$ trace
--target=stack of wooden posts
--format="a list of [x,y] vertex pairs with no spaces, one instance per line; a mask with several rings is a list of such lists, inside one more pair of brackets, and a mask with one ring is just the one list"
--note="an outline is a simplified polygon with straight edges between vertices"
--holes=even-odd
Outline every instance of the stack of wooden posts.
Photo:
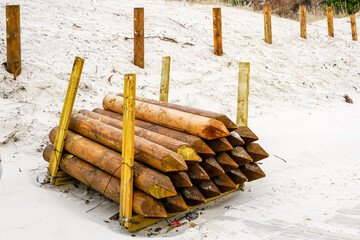
[[[216,113],[142,98],[137,98],[135,108],[136,117],[135,124],[135,162],[133,167],[134,179],[133,212],[144,217],[159,218],[166,217],[171,213],[176,213],[188,210],[189,206],[194,206],[207,202],[207,200],[238,188],[241,183],[261,178],[265,175],[256,162],[269,156],[255,141],[259,138],[247,127],[239,127],[223,114]],[[104,109],[82,110],[72,114],[65,141],[60,167],[63,171],[115,201],[119,203],[120,195],[121,162],[123,117],[123,97],[119,95],[106,95],[103,101]],[[48,145],[43,152],[44,159],[49,161],[53,145]],[[54,128],[50,133],[50,141],[54,143],[58,128]]]

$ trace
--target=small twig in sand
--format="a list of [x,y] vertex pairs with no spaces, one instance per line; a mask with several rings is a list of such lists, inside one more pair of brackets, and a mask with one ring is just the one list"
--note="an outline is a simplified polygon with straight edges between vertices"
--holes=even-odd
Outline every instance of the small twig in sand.
[[[167,41],[175,43],[178,43],[178,41],[172,38],[167,37],[155,36],[146,36],[143,38],[159,38],[160,40]],[[133,37],[125,37],[124,40],[127,40],[134,39]]]
[[6,139],[1,142],[0,141],[0,145],[6,145],[14,136],[15,138],[15,136],[17,132],[16,130],[12,132],[9,134],[10,135],[3,137]]
[[276,155],[272,155],[280,159],[286,163],[288,162],[284,159]]

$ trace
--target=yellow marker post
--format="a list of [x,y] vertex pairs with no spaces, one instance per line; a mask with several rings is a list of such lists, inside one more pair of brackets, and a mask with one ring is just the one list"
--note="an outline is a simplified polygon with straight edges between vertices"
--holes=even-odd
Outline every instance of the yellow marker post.
[[67,92],[64,103],[59,125],[54,144],[54,148],[51,154],[49,164],[49,168],[48,172],[51,183],[57,185],[60,179],[67,177],[61,172],[59,172],[59,166],[62,153],[64,145],[64,142],[68,128],[73,107],[78,87],[82,70],[84,63],[84,59],[80,58],[81,57],[76,57],[74,63]]
[[168,102],[169,83],[170,71],[170,56],[168,56],[162,58],[162,69],[161,78],[160,93],[160,97],[159,101]]
[[120,224],[125,226],[127,228],[131,227],[131,222],[122,220],[127,219],[132,220],[133,189],[133,169],[132,169],[134,162],[134,145],[135,123],[135,102],[136,80],[136,74],[126,74],[124,80],[124,104],[123,123],[124,121],[123,130],[122,157],[121,173],[120,194]]
[[[239,69],[238,90],[237,111],[237,119],[236,121],[237,125],[243,126],[247,126],[248,124],[248,107],[249,87],[250,67],[250,63],[246,62],[240,62],[239,65]],[[240,185],[241,189],[245,187],[245,183],[241,183]]]

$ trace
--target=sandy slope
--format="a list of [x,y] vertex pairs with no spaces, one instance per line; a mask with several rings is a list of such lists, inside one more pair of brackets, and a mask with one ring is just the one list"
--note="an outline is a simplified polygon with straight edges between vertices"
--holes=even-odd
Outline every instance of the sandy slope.
[[[0,151],[4,173],[0,182],[0,232],[4,239],[45,239],[55,233],[55,239],[65,239],[75,235],[77,239],[121,237],[131,236],[114,222],[103,222],[118,209],[117,205],[106,202],[92,212],[85,212],[104,199],[93,192],[83,195],[87,188],[39,186],[35,179],[47,167],[41,157],[42,146],[46,143],[49,130],[58,123],[64,97],[74,57],[80,56],[86,59],[76,104],[76,109],[100,107],[103,95],[109,92],[122,92],[124,73],[137,73],[137,95],[158,98],[161,56],[172,56],[171,70],[170,101],[225,113],[235,119],[238,61],[251,61],[250,125],[261,138],[261,143],[272,156],[262,165],[268,175],[266,179],[248,185],[247,190],[233,195],[205,211],[199,227],[189,229],[187,225],[167,235],[188,239],[212,239],[239,236],[251,239],[358,239],[360,234],[359,148],[360,84],[359,43],[351,41],[349,18],[335,20],[335,38],[327,37],[326,21],[321,21],[308,25],[308,40],[299,39],[299,22],[273,17],[273,44],[269,45],[263,42],[263,15],[235,8],[222,7],[224,56],[218,57],[212,54],[212,27],[211,6],[172,1],[43,1],[7,1],[21,4],[23,73],[16,81],[1,67],[0,76],[0,141],[16,130],[16,140],[0,147]],[[132,7],[145,6],[145,35],[174,38],[178,43],[163,41],[158,38],[146,39],[145,70],[139,69],[132,64],[132,41],[123,38],[132,36]],[[5,33],[0,37],[0,61],[5,63]],[[341,96],[346,93],[355,100],[353,105],[346,104]],[[5,32],[5,25],[0,23],[0,33]],[[144,229],[136,235],[147,236]],[[0,19],[5,19],[4,11],[0,11]],[[5,3],[1,2],[0,9],[4,9]],[[286,163],[273,155],[286,159]],[[87,198],[91,204],[84,204]]]

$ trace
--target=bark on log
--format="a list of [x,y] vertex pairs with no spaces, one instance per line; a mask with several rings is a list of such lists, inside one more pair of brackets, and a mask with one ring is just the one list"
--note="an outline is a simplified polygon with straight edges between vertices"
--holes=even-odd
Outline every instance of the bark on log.
[[211,198],[220,195],[221,193],[220,191],[213,181],[209,180],[204,182],[203,182],[199,184],[198,188],[205,198]]
[[[208,111],[190,107],[187,106],[183,106],[171,103],[158,101],[140,97],[137,97],[136,100],[143,102],[145,102],[164,107],[189,113],[202,116],[205,117],[214,119],[219,121],[223,123],[228,129],[230,131],[236,130],[238,128],[237,125],[233,122],[224,114]],[[119,96],[123,96],[123,94],[116,94]]]
[[209,176],[210,177],[214,177],[225,173],[224,169],[221,167],[214,157],[213,157],[205,159],[200,165],[202,166],[202,167],[206,172]]
[[[202,160],[192,147],[187,143],[165,136],[140,127],[135,126],[135,135],[160,145],[168,149],[177,153],[183,157],[186,162],[201,162]],[[122,130],[123,128],[123,122],[101,114],[86,110],[80,110],[79,113],[91,118],[95,119],[111,126],[118,128]]]
[[[135,136],[134,142],[135,150],[135,159],[164,172],[187,170],[187,165],[181,156],[159,145],[142,138]],[[122,130],[116,128],[91,118],[78,114],[73,114],[70,120],[69,129],[76,132],[101,144],[120,152],[122,151]]]
[[229,134],[231,135],[226,138],[232,146],[233,147],[241,146],[245,144],[245,142],[236,131],[234,131]]
[[177,172],[174,172],[168,173],[168,175],[170,178],[173,184],[176,188],[190,187],[194,186],[193,185],[189,177],[185,171],[181,171]]
[[253,160],[255,162],[262,160],[270,156],[269,155],[258,143],[251,143],[247,145],[246,146],[246,150]]
[[229,156],[240,166],[249,163],[253,161],[249,154],[246,152],[244,148],[239,146],[240,147],[236,147],[230,151],[229,152]]
[[232,145],[230,143],[227,139],[223,137],[224,138],[214,139],[216,140],[205,141],[206,144],[216,153],[221,152],[225,152],[230,150],[233,149]]
[[[135,109],[136,113],[136,118],[150,122],[180,131],[186,132],[209,140],[217,139],[223,137],[230,136],[229,132],[223,123],[217,120],[172,109],[152,104],[139,101],[136,101]],[[104,98],[103,103],[104,109],[113,111],[119,113],[123,113],[123,97],[110,94]]]
[[213,178],[214,183],[215,183],[222,193],[236,189],[236,185],[230,178],[227,174],[223,174],[219,176]]
[[171,197],[163,199],[162,201],[167,212],[170,213],[175,213],[184,212],[188,210],[188,207],[185,202],[183,198],[179,192],[176,196]]
[[206,200],[205,198],[198,189],[197,187],[193,186],[194,187],[184,188],[181,191],[181,192],[184,199],[187,205],[192,206],[198,205],[206,202]]
[[220,165],[224,170],[226,172],[230,171],[230,170],[238,168],[240,166],[226,153],[220,153],[215,156],[216,159]]
[[238,184],[246,182],[248,180],[246,176],[243,174],[239,168],[231,170],[227,173],[228,175],[231,179],[232,179],[235,184]]
[[[60,163],[61,170],[80,181],[86,185],[101,193],[114,201],[119,203],[120,193],[120,180],[113,176],[90,164],[71,154],[63,153]],[[133,204],[133,211],[137,214],[146,217],[167,217],[166,211],[161,201],[155,199],[139,190],[134,189]],[[43,157],[46,161],[49,161],[53,146],[47,146],[44,150]]]
[[204,181],[210,180],[210,178],[206,172],[199,164],[194,164],[196,165],[191,166],[186,172],[190,179],[191,179],[192,183],[196,184],[200,183]]
[[250,143],[258,140],[259,138],[246,126],[239,126],[237,130],[236,131],[245,142],[245,144],[249,144]]
[[248,179],[249,182],[252,181],[262,178],[266,176],[265,174],[259,166],[255,163],[248,163],[250,164],[245,164],[245,165],[240,167],[240,169]]
[[[169,137],[177,140],[185,142],[191,145],[194,150],[203,157],[210,157],[216,155],[209,146],[207,146],[201,138],[187,133],[181,132],[171,129],[154,124],[141,120],[135,119],[135,125],[140,127]],[[121,114],[97,108],[92,111],[121,121],[123,120],[123,116]]]
[[[66,151],[93,165],[114,176],[120,179],[121,177],[121,165],[122,159],[121,154],[69,130],[68,129],[64,144],[64,147]],[[134,169],[134,186],[146,193],[156,198],[164,198],[176,195],[177,193],[169,177],[146,166],[137,162],[134,162],[133,171]],[[53,144],[56,136],[57,128],[54,128],[49,135],[50,140]]]

